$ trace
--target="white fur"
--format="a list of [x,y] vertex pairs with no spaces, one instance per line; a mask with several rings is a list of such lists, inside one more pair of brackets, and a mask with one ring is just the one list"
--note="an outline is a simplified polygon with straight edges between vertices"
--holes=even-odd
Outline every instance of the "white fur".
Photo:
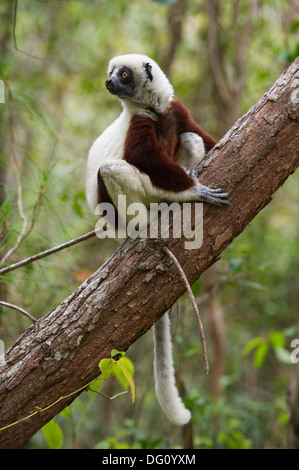
[[[115,57],[109,61],[108,74],[116,67],[129,67],[134,73],[134,77],[139,83],[139,93],[134,99],[134,103],[130,100],[123,100],[123,104],[128,107],[134,112],[150,107],[160,113],[164,112],[168,107],[173,97],[173,88],[168,79],[157,63],[146,55],[134,54],[128,54]],[[147,63],[151,64],[152,70],[151,72],[153,77],[152,82],[148,79],[144,65]]]
[[154,349],[154,370],[156,395],[162,409],[170,421],[177,425],[184,425],[190,420],[191,416],[190,410],[186,409],[178,393],[175,383],[175,379],[172,355],[172,343],[170,327],[170,321],[168,311],[164,316],[155,323],[153,327]]
[[123,156],[125,140],[130,121],[131,115],[125,108],[122,113],[95,141],[89,151],[87,167],[86,190],[86,195],[89,206],[94,212],[97,205],[97,176],[99,168],[107,161],[121,160]]

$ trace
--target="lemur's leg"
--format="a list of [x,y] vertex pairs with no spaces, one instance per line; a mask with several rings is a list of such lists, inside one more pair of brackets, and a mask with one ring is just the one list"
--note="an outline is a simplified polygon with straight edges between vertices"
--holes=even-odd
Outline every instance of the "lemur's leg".
[[145,202],[146,192],[141,179],[139,170],[132,165],[123,160],[111,160],[106,162],[100,166],[100,172],[108,192],[114,204],[116,205],[118,200],[118,195],[126,195],[128,205],[132,202]]
[[221,206],[229,204],[228,193],[223,192],[221,188],[215,189],[211,189],[199,183],[194,171],[192,170],[186,170],[187,174],[194,180],[194,186],[184,191],[177,192],[165,190],[152,184],[151,180],[148,175],[140,171],[134,166],[123,160],[113,160],[108,163],[104,163],[100,168],[101,174],[111,198],[116,205],[117,203],[117,197],[121,194],[126,195],[128,204],[139,202],[144,204],[148,207],[150,203],[171,202],[190,202],[192,201],[205,202],[215,205]]

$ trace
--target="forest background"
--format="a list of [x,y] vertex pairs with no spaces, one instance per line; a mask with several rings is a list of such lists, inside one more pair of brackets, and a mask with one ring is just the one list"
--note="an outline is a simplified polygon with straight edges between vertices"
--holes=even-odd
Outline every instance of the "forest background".
[[[299,54],[299,0],[168,0],[58,1],[2,0],[0,7],[0,77],[5,87],[5,103],[0,104],[0,222],[1,262],[4,266],[93,230],[96,219],[87,206],[85,198],[85,170],[88,150],[94,140],[120,112],[121,105],[104,88],[109,58],[122,53],[144,53],[155,59],[170,78],[175,90],[175,98],[182,100],[201,127],[218,139],[260,98],[281,73]],[[125,355],[136,386],[136,402],[133,406],[129,395],[121,395],[110,401],[91,391],[85,392],[29,441],[27,448],[275,448],[298,447],[299,437],[296,431],[297,402],[293,398],[298,382],[298,365],[290,361],[292,338],[298,338],[299,276],[299,177],[297,171],[286,182],[268,205],[223,254],[222,258],[192,286],[204,320],[210,360],[210,374],[206,376],[201,366],[200,342],[188,296],[184,296],[173,310],[175,363],[180,387],[193,416],[192,422],[182,430],[171,425],[161,413],[154,391],[152,363],[152,334],[148,332],[134,344]],[[101,240],[95,238],[0,277],[1,300],[15,304],[39,318],[57,305],[112,254],[121,242],[109,239]],[[7,349],[30,324],[29,319],[2,305],[0,313],[0,338]],[[109,378],[100,391],[110,396],[118,394],[127,384],[115,376]]]

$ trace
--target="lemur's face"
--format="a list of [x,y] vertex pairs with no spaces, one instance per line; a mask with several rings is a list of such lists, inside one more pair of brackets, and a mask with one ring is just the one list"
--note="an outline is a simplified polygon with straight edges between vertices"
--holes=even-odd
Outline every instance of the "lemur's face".
[[142,67],[138,71],[134,71],[130,68],[123,65],[119,67],[113,67],[113,69],[109,71],[109,78],[106,80],[105,85],[109,92],[116,95],[120,98],[136,99],[147,82],[150,82],[154,79],[151,72],[152,68],[149,63],[144,63]]
[[108,68],[108,78],[105,83],[107,90],[112,94],[117,96],[122,102],[123,106],[134,104],[139,108],[146,109],[153,109],[156,113],[164,112],[168,107],[173,95],[173,89],[167,78],[160,68],[157,63],[147,56],[138,54],[126,54],[114,58],[110,60]]
[[105,85],[107,89],[111,94],[116,95],[120,98],[133,98],[135,94],[135,85],[134,74],[130,68],[124,67],[114,67],[109,73],[109,78],[106,80]]

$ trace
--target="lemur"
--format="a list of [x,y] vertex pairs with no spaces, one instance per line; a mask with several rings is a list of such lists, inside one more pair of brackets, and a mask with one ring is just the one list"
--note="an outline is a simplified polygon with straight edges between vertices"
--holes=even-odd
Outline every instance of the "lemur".
[[[108,77],[105,84],[108,91],[119,98],[123,107],[122,113],[95,141],[90,149],[88,158],[86,192],[89,205],[94,212],[97,205],[104,202],[113,204],[117,212],[118,195],[126,195],[127,204],[139,202],[148,207],[152,202],[184,202],[199,201],[222,206],[229,203],[228,194],[221,189],[211,189],[199,183],[193,168],[217,142],[195,123],[186,107],[179,101],[173,99],[173,88],[168,79],[156,62],[145,55],[135,54],[117,56],[110,60],[108,68]],[[159,402],[167,417],[174,423],[180,425],[186,424],[190,420],[191,414],[185,407],[176,388],[173,365],[169,314],[167,313],[153,325],[154,345],[154,369],[156,394]],[[129,221],[123,220],[124,225]],[[113,222],[117,223],[116,216]]]

